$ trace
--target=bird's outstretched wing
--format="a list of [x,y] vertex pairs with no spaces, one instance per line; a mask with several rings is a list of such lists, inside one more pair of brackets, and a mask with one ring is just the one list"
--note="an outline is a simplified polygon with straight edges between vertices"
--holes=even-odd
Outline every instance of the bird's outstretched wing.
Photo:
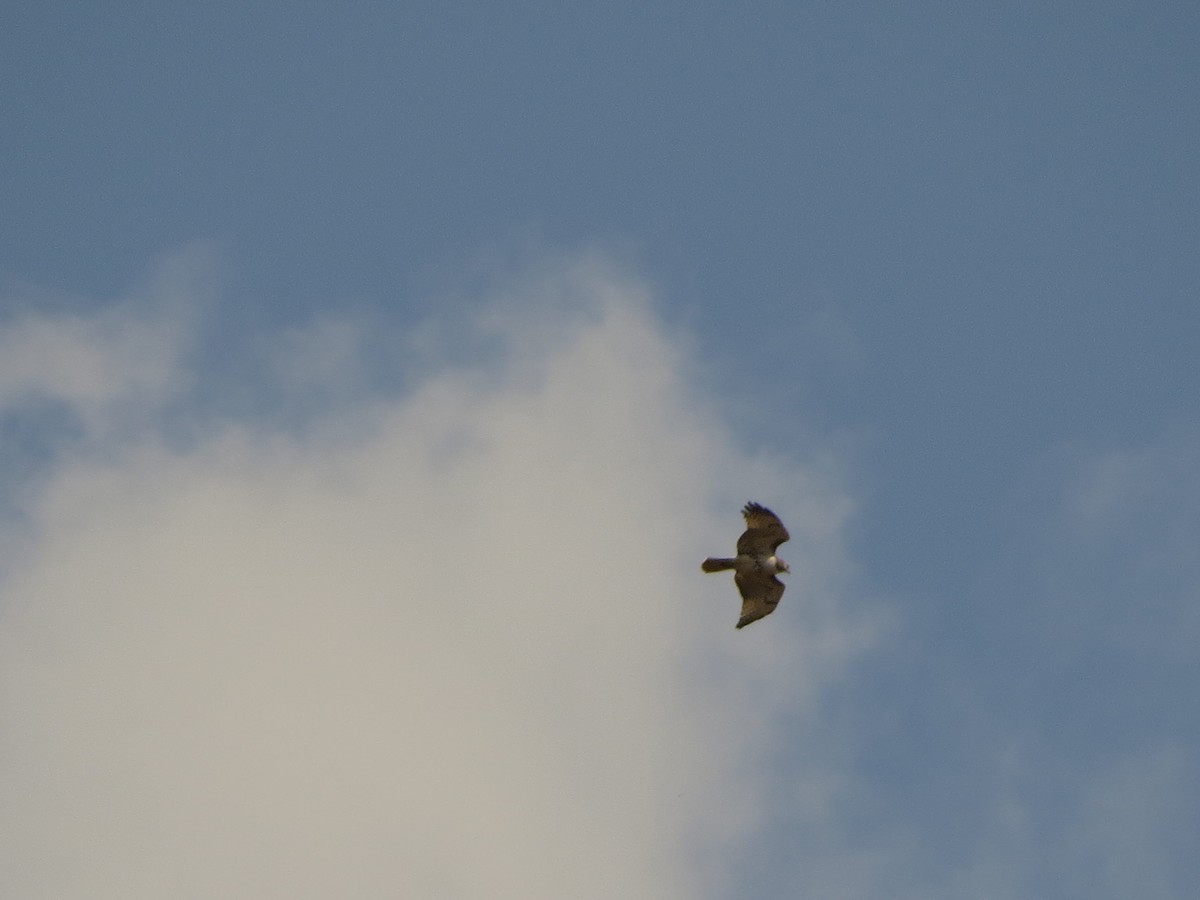
[[747,529],[739,538],[737,544],[738,556],[767,557],[774,555],[776,548],[789,539],[789,534],[779,517],[768,509],[757,503],[751,502],[746,504],[742,511],[747,524]]
[[736,627],[740,629],[747,625],[772,613],[777,606],[784,592],[785,585],[772,575],[753,571],[735,574],[735,582],[743,599],[740,618]]

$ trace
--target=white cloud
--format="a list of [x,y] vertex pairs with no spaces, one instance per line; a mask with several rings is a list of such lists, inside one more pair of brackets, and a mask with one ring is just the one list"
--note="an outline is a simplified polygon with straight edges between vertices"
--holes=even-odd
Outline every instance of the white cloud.
[[27,315],[0,331],[0,409],[10,409],[29,402],[61,402],[93,428],[109,419],[114,404],[131,397],[142,400],[154,399],[171,379],[173,342],[154,325],[135,320],[122,308],[90,319],[70,314],[54,316]]
[[[769,782],[755,764],[771,751],[771,718],[802,709],[862,642],[836,601],[847,568],[838,536],[849,505],[825,468],[747,456],[687,380],[690,362],[653,316],[640,285],[593,260],[556,265],[475,316],[501,348],[490,361],[444,367],[398,398],[364,391],[299,436],[248,421],[207,422],[208,435],[183,451],[148,427],[97,457],[82,452],[60,461],[26,512],[30,529],[0,591],[0,842],[6,847],[0,894],[25,898],[209,896],[682,897],[717,893],[728,857],[759,823]],[[88,318],[11,322],[0,346],[40,346],[0,372],[9,398],[34,387],[69,401],[102,434],[118,396],[150,408],[188,379],[167,336],[181,333],[172,315],[154,323],[115,311]],[[793,585],[776,616],[740,633],[732,584],[699,574],[698,559],[729,544],[739,528],[735,503],[753,496],[780,508],[793,530]],[[354,335],[329,320],[307,335],[289,335],[285,382],[304,387],[353,359]]]
[[129,426],[183,388],[185,372],[179,355],[196,305],[213,291],[212,249],[198,243],[165,259],[143,286],[126,299],[92,315],[75,312],[42,312],[30,300],[12,302],[16,310],[0,322],[0,416],[31,405],[58,405],[66,409],[93,440]]

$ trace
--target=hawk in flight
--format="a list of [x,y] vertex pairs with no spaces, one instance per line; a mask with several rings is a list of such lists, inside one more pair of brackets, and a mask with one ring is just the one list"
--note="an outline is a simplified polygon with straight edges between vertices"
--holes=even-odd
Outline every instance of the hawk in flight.
[[702,564],[702,570],[709,573],[733,569],[735,573],[734,580],[743,599],[740,618],[736,627],[741,628],[772,613],[781,599],[785,585],[775,577],[777,573],[790,573],[790,567],[775,555],[776,548],[790,538],[788,532],[778,516],[758,503],[748,502],[742,510],[748,528],[737,541],[737,555],[733,558],[706,558]]

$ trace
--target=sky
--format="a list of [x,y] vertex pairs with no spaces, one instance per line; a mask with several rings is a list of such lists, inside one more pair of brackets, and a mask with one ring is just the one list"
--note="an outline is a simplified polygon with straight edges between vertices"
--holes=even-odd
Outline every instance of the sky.
[[[1200,409],[1199,7],[1185,2],[1015,3],[976,9],[946,2],[493,4],[248,2],[202,5],[24,3],[0,16],[0,534],[0,894],[25,898],[318,897],[995,898],[1186,898],[1200,878]],[[745,501],[766,503],[790,527],[788,589],[776,614],[739,632],[734,585],[697,564],[733,549]]]

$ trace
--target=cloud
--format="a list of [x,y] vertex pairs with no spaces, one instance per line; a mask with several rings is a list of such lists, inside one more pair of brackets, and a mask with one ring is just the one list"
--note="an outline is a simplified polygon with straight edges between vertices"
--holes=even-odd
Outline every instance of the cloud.
[[1054,472],[1055,487],[1039,512],[1043,525],[1028,529],[1028,539],[1006,555],[1005,565],[1015,571],[995,601],[994,658],[1011,661],[963,678],[976,680],[982,716],[988,718],[993,746],[981,752],[976,772],[980,787],[972,861],[944,895],[959,896],[990,883],[989,897],[1187,897],[1200,874],[1193,849],[1200,834],[1199,806],[1200,723],[1195,714],[1194,687],[1200,677],[1195,648],[1200,637],[1198,527],[1200,441],[1194,431],[1180,430],[1136,447],[1074,454]]
[[[344,375],[363,340],[406,345],[405,335],[365,335],[335,318],[271,339],[256,372],[264,396],[282,396],[342,378],[343,387],[298,430],[275,420],[198,410],[189,441],[175,441],[162,425],[213,372],[187,369],[192,310],[179,289],[164,312],[133,304],[74,318],[29,316],[4,326],[0,346],[22,350],[0,370],[0,398],[10,406],[35,392],[60,399],[87,426],[73,453],[56,457],[10,530],[0,595],[0,840],[6,848],[0,893],[26,898],[207,896],[684,897],[719,895],[735,851],[761,826],[771,785],[760,764],[775,751],[777,717],[803,715],[867,639],[838,601],[850,569],[840,539],[851,506],[828,465],[769,458],[735,440],[693,377],[696,363],[656,318],[643,286],[596,256],[548,263],[455,321],[458,352],[438,353],[446,331],[426,329],[427,371],[402,389]],[[700,576],[697,560],[729,543],[737,529],[736,503],[754,496],[788,514],[796,579],[774,618],[738,633],[732,584]],[[474,360],[460,348],[488,345]]]
[[184,386],[179,382],[186,374],[180,355],[184,347],[182,333],[189,325],[193,308],[212,293],[215,280],[212,265],[212,248],[198,243],[164,259],[149,279],[126,298],[91,314],[67,310],[51,313],[39,311],[39,297],[5,297],[10,314],[0,320],[0,416],[30,408],[49,407],[65,410],[95,441],[102,431],[131,425],[130,417],[159,409],[165,400]]
[[821,701],[820,714],[794,720],[787,729],[788,752],[774,762],[770,827],[746,853],[744,895],[779,896],[792,893],[831,898],[960,898],[1189,897],[1200,875],[1194,848],[1200,838],[1200,719],[1196,717],[1199,558],[1200,442],[1194,429],[1182,429],[1134,448],[1059,455],[1035,480],[1012,523],[1018,531],[990,548],[996,561],[982,573],[966,571],[962,559],[946,559],[956,579],[972,590],[895,605],[895,625]]

